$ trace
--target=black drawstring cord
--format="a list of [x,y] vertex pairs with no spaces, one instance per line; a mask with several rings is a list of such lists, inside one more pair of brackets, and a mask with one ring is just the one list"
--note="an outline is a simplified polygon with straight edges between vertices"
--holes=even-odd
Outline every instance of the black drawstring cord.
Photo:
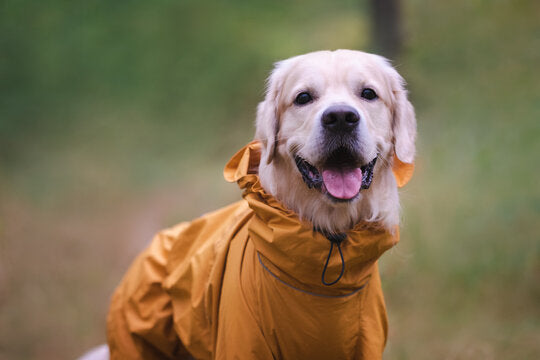
[[[330,286],[338,282],[342,277],[344,273],[345,269],[345,263],[342,251],[341,246],[342,241],[346,238],[346,234],[343,233],[339,234],[327,234],[323,233],[331,243],[330,251],[329,252],[323,270],[321,278],[322,283],[327,286]],[[340,274],[337,279],[331,282],[326,282],[325,277],[330,258],[333,251],[334,243],[337,247],[341,258],[342,265]]]

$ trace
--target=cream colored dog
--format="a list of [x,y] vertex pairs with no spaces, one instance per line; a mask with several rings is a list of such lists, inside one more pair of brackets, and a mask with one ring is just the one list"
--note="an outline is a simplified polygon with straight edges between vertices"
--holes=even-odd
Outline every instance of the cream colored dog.
[[[329,235],[345,232],[361,221],[382,223],[387,229],[392,229],[399,223],[399,203],[396,180],[392,172],[394,161],[413,163],[415,151],[416,123],[414,111],[408,100],[402,77],[382,57],[357,51],[339,50],[316,52],[299,56],[277,63],[269,79],[266,97],[258,106],[256,137],[263,145],[258,173],[263,188],[302,218],[311,222],[315,228]],[[375,296],[376,314],[384,313],[384,305],[376,297],[380,287],[377,273],[375,269],[370,287],[363,291]],[[108,359],[108,348],[104,345],[85,355],[84,360]],[[372,332],[384,331],[375,326]],[[158,266],[154,258],[152,267]],[[279,285],[286,289],[292,285]],[[350,316],[360,316],[355,312]]]
[[263,188],[318,229],[329,232],[343,232],[361,220],[380,222],[390,229],[399,222],[399,201],[396,182],[391,170],[394,154],[403,162],[412,164],[415,153],[416,122],[413,108],[408,100],[403,79],[384,57],[357,51],[339,50],[315,52],[291,58],[277,63],[269,79],[266,97],[258,106],[256,137],[264,144],[259,174]]

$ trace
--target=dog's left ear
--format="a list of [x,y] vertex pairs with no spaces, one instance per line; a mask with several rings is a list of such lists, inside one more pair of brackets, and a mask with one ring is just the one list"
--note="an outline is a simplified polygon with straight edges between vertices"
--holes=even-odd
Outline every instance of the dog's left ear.
[[395,69],[390,67],[390,80],[392,95],[392,105],[394,145],[395,153],[400,161],[411,164],[414,160],[416,149],[415,144],[417,129],[415,113],[414,109],[407,97],[407,92],[404,79],[399,75]]

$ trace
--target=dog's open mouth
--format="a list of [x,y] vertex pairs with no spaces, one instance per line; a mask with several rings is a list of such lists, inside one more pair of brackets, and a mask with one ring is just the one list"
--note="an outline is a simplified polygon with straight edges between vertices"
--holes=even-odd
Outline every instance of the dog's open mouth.
[[298,155],[294,157],[298,169],[301,174],[304,181],[308,187],[318,189],[333,199],[339,201],[350,201],[357,197],[361,189],[368,189],[373,179],[373,173],[377,157],[376,157],[368,163],[363,165],[358,164],[358,160],[346,148],[339,148],[332,153],[323,163],[321,170],[317,168]]

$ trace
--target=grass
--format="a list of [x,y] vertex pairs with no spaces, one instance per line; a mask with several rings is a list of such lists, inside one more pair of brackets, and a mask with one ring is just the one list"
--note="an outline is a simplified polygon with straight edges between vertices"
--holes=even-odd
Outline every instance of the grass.
[[[366,4],[352,2],[296,1],[285,3],[257,1],[203,4],[199,2],[62,3],[3,2],[0,18],[0,233],[0,359],[71,359],[104,340],[104,320],[110,294],[134,256],[158,229],[193,217],[239,198],[238,188],[221,180],[221,169],[229,156],[252,137],[255,105],[262,97],[264,79],[273,61],[318,48],[366,48],[370,39]],[[536,69],[539,60],[540,30],[535,14],[540,12],[537,1],[485,1],[423,2],[417,0],[406,3],[407,45],[396,66],[408,81],[420,125],[416,177],[401,193],[404,212],[401,244],[381,259],[383,282],[390,320],[390,337],[385,355],[387,359],[537,359],[540,354],[540,244],[540,172],[535,166],[540,149],[540,83]]]
[[530,15],[539,9],[537,3],[480,2],[413,5],[407,11],[418,20],[411,23],[411,36],[405,63],[419,118],[419,151],[417,176],[402,195],[405,217],[402,245],[393,253],[383,258],[386,295],[393,330],[387,352],[388,359],[534,359],[540,354],[539,288],[540,248],[538,241],[539,225],[540,173],[532,167],[534,155],[540,153],[538,116],[540,109],[535,95],[540,89],[532,70],[539,58],[530,51],[539,41],[530,37],[540,31]]

